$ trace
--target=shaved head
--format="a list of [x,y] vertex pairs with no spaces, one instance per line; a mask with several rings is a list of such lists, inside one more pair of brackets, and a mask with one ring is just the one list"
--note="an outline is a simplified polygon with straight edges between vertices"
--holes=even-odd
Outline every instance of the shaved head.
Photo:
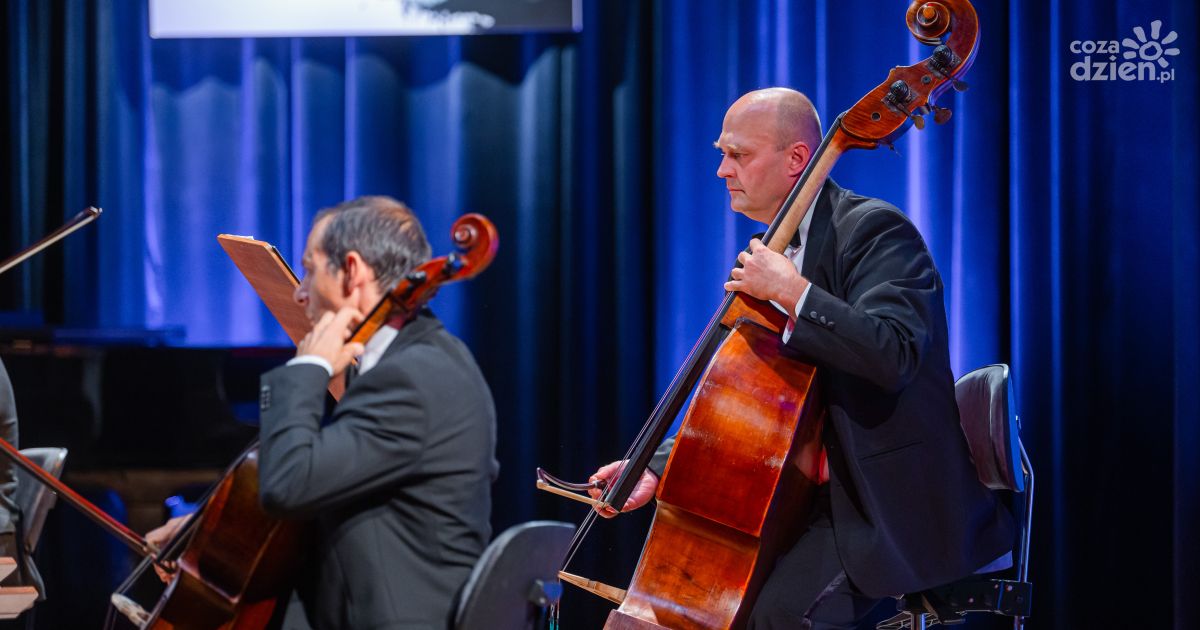
[[714,144],[724,155],[716,175],[726,181],[733,210],[762,223],[769,224],[812,156],[820,145],[822,137],[818,115],[810,100],[800,92],[788,88],[774,87],[747,93],[732,104],[725,115],[720,136]]
[[750,92],[740,97],[731,109],[741,103],[756,110],[763,108],[774,110],[776,127],[775,131],[777,148],[783,149],[796,142],[803,142],[814,152],[819,145],[822,138],[820,121],[814,106],[809,98],[801,92],[789,88],[779,87],[771,87]]

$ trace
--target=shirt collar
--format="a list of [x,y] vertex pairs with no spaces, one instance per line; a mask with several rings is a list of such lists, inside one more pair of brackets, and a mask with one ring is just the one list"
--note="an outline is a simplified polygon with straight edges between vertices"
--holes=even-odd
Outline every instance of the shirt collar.
[[815,208],[819,195],[810,203],[806,212],[790,242],[790,246],[797,249],[801,248],[807,242],[807,238]]
[[367,341],[364,346],[364,351],[359,360],[359,375],[363,374],[376,365],[387,348],[399,333],[399,329],[386,324],[378,330]]

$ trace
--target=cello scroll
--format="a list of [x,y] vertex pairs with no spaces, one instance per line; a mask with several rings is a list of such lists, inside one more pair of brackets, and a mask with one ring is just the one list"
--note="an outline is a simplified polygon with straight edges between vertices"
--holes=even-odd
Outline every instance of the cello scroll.
[[473,278],[489,266],[495,256],[499,242],[498,233],[493,223],[481,214],[469,213],[456,220],[452,227],[451,234],[455,247],[460,250],[425,262],[409,273],[376,305],[354,332],[349,341],[364,343],[382,326],[392,319],[409,320],[426,303],[432,299],[441,285]]

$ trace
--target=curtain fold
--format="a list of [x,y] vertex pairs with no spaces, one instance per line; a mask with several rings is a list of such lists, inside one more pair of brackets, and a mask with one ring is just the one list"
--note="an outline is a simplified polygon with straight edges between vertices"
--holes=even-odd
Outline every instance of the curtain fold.
[[[537,517],[581,518],[581,509],[535,493],[527,481],[536,465],[576,478],[621,455],[722,297],[721,282],[755,226],[729,211],[713,148],[727,104],[748,89],[785,84],[809,93],[826,125],[898,66],[928,55],[903,26],[905,4],[860,0],[613,0],[586,2],[583,33],[465,37],[149,40],[146,2],[9,0],[2,14],[5,137],[0,142],[4,248],[13,252],[90,204],[106,208],[98,224],[0,280],[0,324],[64,326],[200,346],[283,345],[287,340],[216,244],[218,233],[250,234],[274,243],[295,265],[315,211],[359,194],[391,194],[415,208],[438,255],[449,251],[449,226],[462,212],[483,212],[500,227],[500,257],[480,279],[443,290],[433,308],[474,350],[494,390],[501,422],[497,526]],[[842,185],[892,202],[912,216],[944,275],[955,374],[997,361],[1013,365],[1027,446],[1039,473],[1033,571],[1037,624],[1046,627],[1194,627],[1198,618],[1187,597],[1199,590],[1200,464],[1200,298],[1196,102],[1196,6],[1185,0],[1110,2],[1012,0],[976,3],[983,34],[967,91],[943,96],[951,121],[910,130],[893,148],[847,154],[832,175]],[[1171,81],[1077,81],[1072,41],[1120,40],[1155,22],[1178,34]],[[621,585],[641,545],[640,516],[604,525],[586,568]],[[1134,606],[1098,601],[1099,592],[1119,593],[1122,602],[1164,602]],[[577,603],[591,615],[603,614],[600,605]]]

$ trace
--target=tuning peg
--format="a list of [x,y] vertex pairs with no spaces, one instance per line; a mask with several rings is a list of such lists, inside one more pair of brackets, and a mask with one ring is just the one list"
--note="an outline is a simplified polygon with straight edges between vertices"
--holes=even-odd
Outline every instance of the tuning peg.
[[969,87],[967,83],[950,76],[952,68],[958,64],[961,59],[949,47],[943,44],[935,48],[929,62],[929,67],[935,72],[947,78],[951,79],[954,89],[959,92],[966,91]]
[[912,114],[911,116],[913,123],[918,130],[923,130],[925,126],[925,121],[922,115],[916,114]]
[[947,108],[942,108],[932,104],[931,107],[934,111],[934,120],[938,125],[943,124],[950,120],[953,112]]

